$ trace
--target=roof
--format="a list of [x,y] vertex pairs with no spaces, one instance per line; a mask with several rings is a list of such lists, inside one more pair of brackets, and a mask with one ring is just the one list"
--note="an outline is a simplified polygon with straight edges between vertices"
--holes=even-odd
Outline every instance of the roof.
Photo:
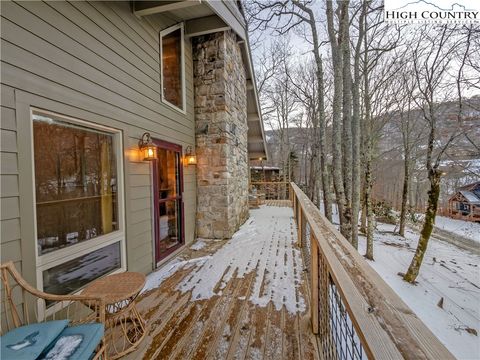
[[480,204],[480,197],[478,197],[475,193],[468,191],[462,190],[460,191],[459,191],[461,195],[463,195],[468,202],[472,204]]
[[457,189],[460,190],[464,190],[471,191],[477,188],[477,187],[480,188],[480,181],[472,183],[463,186]]
[[234,0],[165,0],[161,1],[135,1],[133,10],[136,16],[144,16],[162,13],[175,20],[185,22],[185,37],[198,36],[230,29],[235,32],[238,37],[246,72],[247,88],[248,153],[250,159],[267,159],[268,157],[262,117],[249,43],[247,27],[241,2]]

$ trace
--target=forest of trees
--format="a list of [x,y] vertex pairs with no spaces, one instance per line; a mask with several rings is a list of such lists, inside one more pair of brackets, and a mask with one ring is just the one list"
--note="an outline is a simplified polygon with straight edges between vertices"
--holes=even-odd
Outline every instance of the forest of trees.
[[[374,260],[373,237],[375,220],[374,209],[375,201],[387,199],[400,210],[399,233],[403,236],[409,209],[421,207],[413,195],[413,184],[423,184],[419,191],[425,216],[416,251],[411,263],[404,275],[404,280],[413,283],[417,277],[432,230],[438,207],[441,189],[447,177],[459,179],[445,171],[446,161],[455,162],[461,148],[462,160],[480,158],[479,124],[480,108],[480,25],[472,24],[394,24],[383,21],[383,1],[361,0],[351,1],[275,0],[251,0],[245,3],[251,41],[256,61],[256,74],[264,120],[270,130],[270,138],[274,137],[275,152],[272,158],[287,182],[293,157],[301,170],[297,175],[307,194],[322,210],[331,222],[334,205],[338,209],[341,233],[358,249],[359,230],[367,236],[366,258]],[[390,166],[397,166],[397,183],[395,190],[382,190],[382,177],[390,172]],[[478,178],[479,174],[472,171],[471,178]],[[300,143],[291,139],[303,138]]]

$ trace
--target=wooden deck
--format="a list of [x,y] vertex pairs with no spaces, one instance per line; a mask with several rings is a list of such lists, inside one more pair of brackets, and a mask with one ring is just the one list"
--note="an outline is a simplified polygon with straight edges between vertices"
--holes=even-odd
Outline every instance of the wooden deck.
[[[192,289],[185,293],[176,288],[197,276],[202,266],[190,266],[178,267],[177,272],[170,271],[159,287],[148,291],[139,298],[138,305],[140,311],[150,326],[149,334],[136,351],[128,355],[124,359],[297,359],[319,359],[316,337],[312,334],[310,322],[305,272],[301,271],[301,280],[295,296],[305,299],[306,308],[295,312],[289,311],[284,305],[279,311],[271,300],[264,306],[259,306],[250,300],[260,276],[263,290],[265,280],[270,283],[271,279],[262,279],[266,272],[259,273],[258,266],[240,277],[236,273],[226,282],[220,281],[214,288],[215,295],[207,299],[197,300],[192,299]],[[258,241],[266,242],[262,248],[268,249],[262,256],[267,263],[277,255],[286,242],[285,232],[277,231],[276,223],[272,223],[271,237],[266,238],[265,228]],[[230,240],[222,241],[205,241],[206,246],[198,250],[186,249],[181,256],[182,260],[194,264],[196,259],[221,253]],[[258,210],[268,213],[274,209],[268,206],[263,206]],[[165,264],[164,269],[172,268],[178,260]],[[278,296],[282,289],[274,288]],[[283,253],[287,264],[287,252]],[[287,205],[273,203],[268,205]],[[271,221],[276,220],[270,215]],[[288,219],[293,223],[293,217]],[[278,264],[279,268],[285,264]]]

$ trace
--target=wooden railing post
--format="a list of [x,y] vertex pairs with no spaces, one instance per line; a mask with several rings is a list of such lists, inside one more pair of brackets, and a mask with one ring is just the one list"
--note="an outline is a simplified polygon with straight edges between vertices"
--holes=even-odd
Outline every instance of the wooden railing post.
[[311,280],[311,300],[310,302],[311,312],[312,330],[314,334],[319,334],[319,317],[318,319],[319,311],[319,281],[318,264],[318,246],[317,241],[312,232],[310,234],[311,270],[310,268]]
[[297,206],[297,200],[295,195],[293,195],[292,198],[293,206],[294,218],[297,223],[297,210],[296,212]]
[[297,221],[298,233],[297,238],[298,236],[297,243],[299,247],[302,247],[303,231],[302,233],[303,228],[302,224],[303,220],[302,212],[302,208],[300,207],[298,210],[298,216]]

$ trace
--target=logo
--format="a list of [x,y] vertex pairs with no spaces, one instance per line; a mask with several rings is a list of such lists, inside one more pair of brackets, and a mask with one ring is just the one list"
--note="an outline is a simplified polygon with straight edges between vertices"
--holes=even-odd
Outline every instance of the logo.
[[461,23],[480,22],[480,0],[463,0],[459,1],[445,0],[385,0],[384,5],[384,20],[388,22],[416,22]]

